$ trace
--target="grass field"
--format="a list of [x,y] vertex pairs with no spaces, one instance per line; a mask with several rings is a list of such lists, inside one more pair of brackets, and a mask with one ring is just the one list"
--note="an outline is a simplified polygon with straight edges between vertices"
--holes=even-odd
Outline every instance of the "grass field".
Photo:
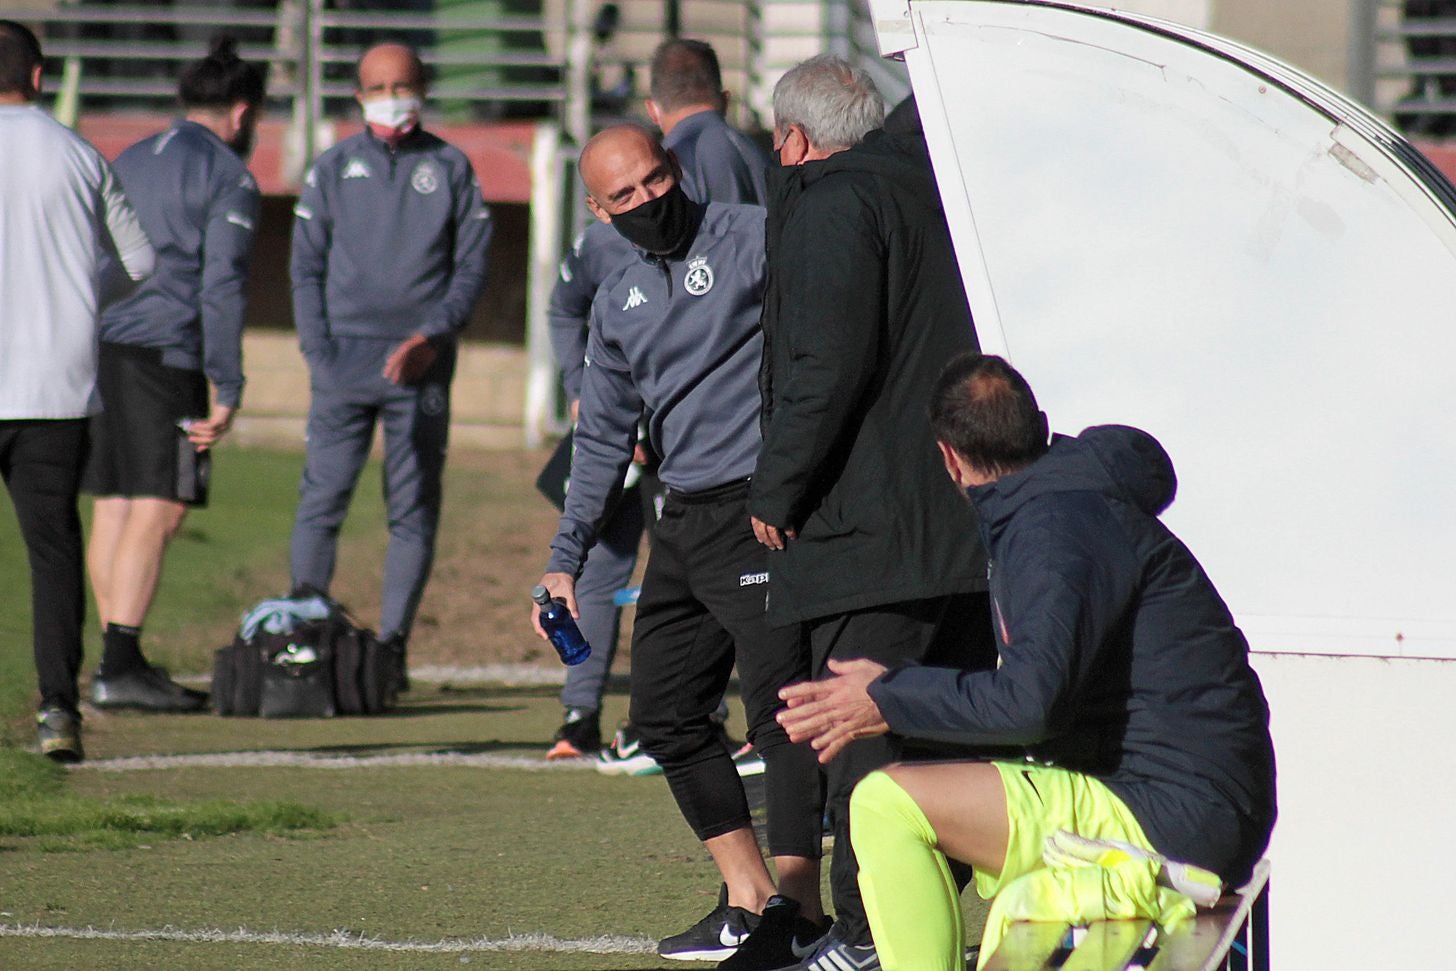
[[[649,952],[656,938],[684,928],[711,907],[717,890],[713,867],[677,813],[661,779],[604,778],[581,766],[548,769],[541,757],[560,716],[553,688],[453,681],[417,684],[399,710],[381,718],[284,721],[86,711],[87,764],[61,773],[15,749],[31,745],[34,674],[29,654],[28,580],[12,514],[0,507],[0,710],[7,731],[0,771],[19,782],[0,786],[0,968],[398,968],[474,966],[507,969],[631,969],[663,966]],[[411,665],[454,669],[504,662],[560,672],[525,627],[525,593],[540,571],[553,513],[530,489],[539,454],[453,455],[440,553],[411,652]],[[300,463],[298,455],[232,449],[220,454],[212,509],[189,520],[173,551],[146,638],[151,656],[183,674],[202,674],[248,603],[287,588],[286,547]],[[336,593],[367,619],[375,616],[383,532],[376,472],[363,481],[341,550]],[[606,725],[625,714],[625,697],[617,690],[607,697]],[[144,808],[154,828],[126,822]],[[36,815],[64,832],[35,832]],[[94,631],[86,672],[94,665]]]

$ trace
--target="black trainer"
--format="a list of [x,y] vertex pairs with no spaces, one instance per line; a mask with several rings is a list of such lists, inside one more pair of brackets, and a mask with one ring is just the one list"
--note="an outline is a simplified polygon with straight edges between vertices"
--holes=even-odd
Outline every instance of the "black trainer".
[[775,894],[767,903],[757,926],[735,954],[718,964],[719,971],[783,971],[795,968],[818,948],[832,926],[832,920],[826,917],[819,924],[800,917],[798,902]]
[[760,921],[759,916],[739,907],[730,906],[727,902],[727,885],[721,889],[718,906],[686,931],[661,940],[656,951],[660,957],[676,960],[701,961],[721,961],[732,956],[749,937]]
[[400,693],[411,691],[411,684],[408,673],[407,646],[402,636],[395,635],[380,641],[380,646],[385,652],[393,669],[395,686],[395,690]]
[[52,705],[39,710],[36,715],[38,743],[41,754],[57,762],[66,763],[78,763],[84,759],[80,733],[80,716],[59,706]]
[[208,703],[208,693],[187,688],[175,682],[164,672],[150,666],[145,666],[114,675],[105,675],[99,671],[92,681],[91,690],[92,703],[103,709],[129,708],[165,712],[189,712],[205,710]]
[[566,709],[563,722],[553,738],[553,746],[546,754],[546,759],[552,761],[583,757],[597,753],[602,748],[599,711],[579,708]]

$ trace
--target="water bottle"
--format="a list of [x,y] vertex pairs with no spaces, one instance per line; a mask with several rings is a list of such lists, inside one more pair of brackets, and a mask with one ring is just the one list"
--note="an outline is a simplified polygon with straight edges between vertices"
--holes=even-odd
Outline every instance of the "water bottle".
[[552,599],[548,590],[544,585],[537,585],[532,592],[532,599],[540,608],[539,621],[549,640],[565,664],[574,665],[581,663],[589,657],[591,649],[563,601]]

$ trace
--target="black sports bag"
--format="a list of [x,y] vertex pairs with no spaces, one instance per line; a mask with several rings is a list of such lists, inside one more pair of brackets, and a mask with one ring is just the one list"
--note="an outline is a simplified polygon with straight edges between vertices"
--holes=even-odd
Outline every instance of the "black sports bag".
[[330,717],[336,715],[373,715],[392,709],[396,702],[402,665],[398,649],[380,642],[371,630],[358,626],[343,608],[333,603],[328,618],[300,622],[287,632],[271,633],[257,628],[246,638],[241,630],[232,643],[215,652],[212,688],[213,706],[221,716],[293,717]]

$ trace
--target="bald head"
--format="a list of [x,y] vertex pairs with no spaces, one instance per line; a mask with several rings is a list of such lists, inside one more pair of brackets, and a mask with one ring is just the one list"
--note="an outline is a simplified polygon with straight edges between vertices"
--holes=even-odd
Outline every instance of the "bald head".
[[358,64],[357,73],[358,92],[361,99],[376,97],[399,97],[404,92],[422,98],[426,87],[424,67],[418,55],[412,48],[398,42],[385,42],[366,49]]
[[592,138],[583,149],[579,163],[580,174],[588,192],[588,204],[603,222],[610,222],[610,216],[632,209],[663,194],[676,184],[678,176],[674,160],[656,139],[642,126],[627,124],[607,128]]

